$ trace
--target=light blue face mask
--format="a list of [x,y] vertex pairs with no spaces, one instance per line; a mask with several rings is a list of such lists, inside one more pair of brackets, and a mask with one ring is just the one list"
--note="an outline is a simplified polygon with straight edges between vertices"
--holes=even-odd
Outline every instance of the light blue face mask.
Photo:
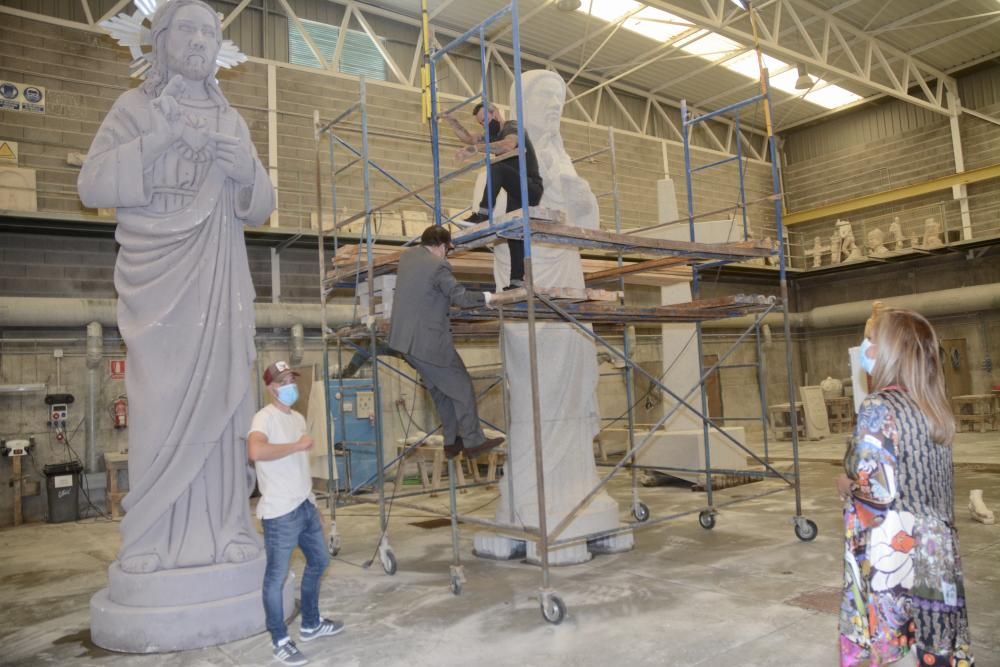
[[872,344],[866,336],[863,340],[860,346],[860,362],[861,366],[868,375],[872,375],[875,364],[875,358],[867,356],[867,352]]
[[296,403],[299,397],[297,384],[281,385],[277,390],[278,396],[278,400],[283,404],[289,407]]

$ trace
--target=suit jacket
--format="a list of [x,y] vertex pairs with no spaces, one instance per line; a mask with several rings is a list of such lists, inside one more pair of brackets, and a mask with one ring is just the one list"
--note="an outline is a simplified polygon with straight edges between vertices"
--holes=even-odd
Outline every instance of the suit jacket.
[[485,298],[483,292],[470,292],[457,282],[447,261],[434,256],[426,247],[418,246],[403,252],[400,259],[390,325],[389,346],[402,353],[435,365],[448,365],[454,356],[454,343],[450,329],[449,310],[451,305],[468,308],[485,305]]

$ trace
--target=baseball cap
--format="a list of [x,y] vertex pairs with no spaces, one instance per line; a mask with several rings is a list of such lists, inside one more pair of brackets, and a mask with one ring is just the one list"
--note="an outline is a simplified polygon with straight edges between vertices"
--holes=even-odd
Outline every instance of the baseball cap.
[[289,373],[294,377],[298,377],[300,374],[292,370],[285,361],[281,360],[273,363],[266,368],[263,374],[263,380],[265,384],[270,384],[282,380],[285,374]]

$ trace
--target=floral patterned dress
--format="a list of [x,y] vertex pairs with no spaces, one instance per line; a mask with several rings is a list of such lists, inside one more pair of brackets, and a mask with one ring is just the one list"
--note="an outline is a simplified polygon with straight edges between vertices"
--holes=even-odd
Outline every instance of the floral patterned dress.
[[851,501],[845,509],[845,579],[840,615],[841,667],[890,664],[916,649],[918,664],[929,666],[970,667],[975,664],[971,655],[964,590],[954,518],[952,448],[933,443],[926,419],[905,391],[889,388],[870,395],[862,404],[854,437],[849,445],[844,464],[848,476],[854,481]]

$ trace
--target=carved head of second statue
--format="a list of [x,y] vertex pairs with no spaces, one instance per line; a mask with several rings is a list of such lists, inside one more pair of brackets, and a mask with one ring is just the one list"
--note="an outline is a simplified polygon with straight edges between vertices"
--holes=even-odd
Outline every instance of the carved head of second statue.
[[[542,142],[553,135],[560,136],[560,124],[566,96],[566,87],[561,75],[547,70],[532,70],[522,74],[522,90],[524,105],[524,126],[531,136],[533,141]],[[512,89],[511,100],[515,98]]]

